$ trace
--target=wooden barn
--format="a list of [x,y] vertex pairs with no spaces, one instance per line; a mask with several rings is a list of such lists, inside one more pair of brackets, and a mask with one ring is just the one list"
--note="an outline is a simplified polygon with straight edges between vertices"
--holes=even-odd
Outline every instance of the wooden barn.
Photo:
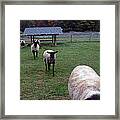
[[52,36],[52,40],[51,40],[54,46],[55,44],[56,46],[56,36],[62,34],[63,34],[62,29],[61,27],[32,27],[30,28],[25,28],[24,33],[23,34],[27,36],[30,36],[31,40],[31,44],[33,42],[36,36]]

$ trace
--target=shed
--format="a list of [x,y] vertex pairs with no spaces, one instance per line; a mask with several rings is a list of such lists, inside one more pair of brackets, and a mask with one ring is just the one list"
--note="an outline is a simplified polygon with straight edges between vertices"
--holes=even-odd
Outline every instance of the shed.
[[31,44],[33,40],[34,42],[34,36],[52,36],[52,42],[55,46],[56,42],[56,35],[63,34],[62,29],[61,27],[34,27],[30,28],[25,28],[24,33],[22,34],[29,36],[31,36]]

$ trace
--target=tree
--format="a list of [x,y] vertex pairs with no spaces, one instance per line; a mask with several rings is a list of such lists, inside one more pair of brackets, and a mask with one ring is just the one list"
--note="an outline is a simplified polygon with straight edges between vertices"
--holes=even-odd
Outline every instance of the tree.
[[71,31],[82,32],[88,31],[99,32],[100,30],[100,21],[98,20],[21,20],[20,23],[20,30],[23,32],[25,28],[30,27],[61,27],[63,30],[63,32],[67,32]]

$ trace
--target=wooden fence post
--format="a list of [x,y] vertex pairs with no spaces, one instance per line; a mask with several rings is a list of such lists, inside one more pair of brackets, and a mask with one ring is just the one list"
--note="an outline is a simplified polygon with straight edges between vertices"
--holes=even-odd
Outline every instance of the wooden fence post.
[[54,38],[52,34],[52,44],[53,42],[53,38]]
[[71,43],[72,41],[72,33],[71,35]]
[[33,36],[33,43],[34,41],[34,34]]
[[92,32],[91,32],[89,40],[91,40],[92,36]]
[[54,46],[56,46],[56,35],[54,35]]
[[31,40],[31,45],[32,43],[32,36],[30,36]]

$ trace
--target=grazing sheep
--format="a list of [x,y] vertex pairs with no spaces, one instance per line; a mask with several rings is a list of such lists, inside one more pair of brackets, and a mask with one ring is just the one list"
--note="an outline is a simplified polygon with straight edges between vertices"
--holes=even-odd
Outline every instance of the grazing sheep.
[[21,40],[20,42],[20,46],[23,47],[25,46],[25,40]]
[[38,57],[39,47],[38,41],[33,41],[33,44],[31,46],[31,52],[33,53],[34,59],[37,57]]
[[71,98],[71,99],[76,100],[99,100],[100,98],[100,78],[97,74],[91,67],[84,65],[80,65],[76,67],[75,67],[72,72],[69,78],[68,86],[69,94]]
[[56,57],[56,53],[59,51],[48,50],[44,51],[43,55],[46,69],[47,72],[47,66],[49,71],[50,69],[51,63],[53,66],[53,77],[54,75],[54,68]]

